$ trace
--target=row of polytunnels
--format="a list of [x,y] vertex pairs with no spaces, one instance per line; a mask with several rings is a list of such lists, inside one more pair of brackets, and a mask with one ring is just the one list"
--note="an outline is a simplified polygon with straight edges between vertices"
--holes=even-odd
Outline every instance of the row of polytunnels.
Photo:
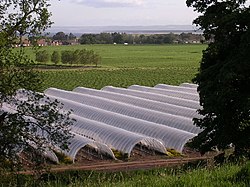
[[[196,111],[201,108],[199,104],[199,96],[197,92],[197,86],[193,84],[184,83],[176,86],[161,84],[151,87],[133,85],[127,88],[120,88],[107,86],[99,90],[88,88],[78,87],[71,91],[67,91],[54,88],[49,88],[43,93],[51,99],[55,99],[63,103],[63,110],[72,110],[70,117],[74,119],[73,125],[71,131],[74,135],[70,143],[68,150],[61,152],[65,155],[70,158],[72,162],[79,161],[83,158],[91,160],[95,157],[112,159],[127,159],[136,154],[148,153],[165,155],[168,149],[173,149],[181,153],[186,143],[203,130],[193,124],[193,118],[202,118]],[[58,162],[57,155],[51,151],[45,151],[45,154],[54,161]]]

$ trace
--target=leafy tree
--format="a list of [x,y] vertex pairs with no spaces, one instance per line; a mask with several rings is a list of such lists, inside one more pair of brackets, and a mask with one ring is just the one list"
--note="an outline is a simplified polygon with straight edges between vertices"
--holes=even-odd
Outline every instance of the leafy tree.
[[76,38],[76,36],[74,34],[70,33],[68,37],[69,40],[75,40]]
[[65,50],[61,52],[61,62],[64,64],[71,64],[71,65],[75,63],[77,60],[77,56],[74,55],[74,51],[69,50]]
[[61,57],[59,51],[53,51],[53,52],[51,56],[51,60],[54,64],[58,64],[61,60]]
[[112,33],[113,41],[114,42],[119,44],[123,44],[124,42],[124,35],[120,33],[116,32],[114,33]]
[[39,62],[45,62],[45,63],[50,61],[50,53],[49,55],[48,51],[44,50],[40,51],[37,51],[36,54],[36,61]]
[[80,38],[79,40],[80,44],[95,44],[97,42],[96,39],[96,34],[83,34]]
[[[23,1],[10,0],[0,1],[0,21],[1,25],[0,30],[0,169],[4,168],[6,163],[16,164],[19,159],[18,154],[22,150],[28,149],[33,147],[36,153],[42,153],[46,148],[51,149],[56,146],[63,149],[67,148],[68,140],[72,137],[69,132],[69,128],[72,122],[69,118],[69,113],[60,111],[61,107],[57,101],[51,101],[43,96],[32,91],[27,92],[18,90],[21,88],[29,90],[38,90],[41,82],[38,72],[32,69],[34,62],[25,54],[24,47],[14,51],[12,49],[13,44],[16,44],[18,38],[21,44],[22,36],[26,35],[30,37],[39,37],[43,31],[51,25],[50,19],[50,14],[48,10],[49,5],[47,0],[21,0]],[[21,92],[26,96],[19,100]]]
[[206,50],[204,50],[199,72],[193,81],[199,85],[198,90],[200,97],[200,103],[203,108],[198,112],[205,117],[202,119],[195,119],[195,124],[204,129],[194,140],[193,145],[198,148],[203,152],[208,151],[215,147],[221,149],[225,149],[230,145],[234,146],[236,155],[243,154],[249,151],[250,145],[250,88],[250,27],[250,9],[245,0],[232,0],[228,1],[206,0],[187,0],[186,2],[189,7],[192,7],[201,14],[198,18],[193,21],[204,30],[204,35],[206,39],[211,41]]
[[55,40],[64,41],[68,40],[68,35],[67,35],[63,32],[58,32],[52,37],[54,41]]

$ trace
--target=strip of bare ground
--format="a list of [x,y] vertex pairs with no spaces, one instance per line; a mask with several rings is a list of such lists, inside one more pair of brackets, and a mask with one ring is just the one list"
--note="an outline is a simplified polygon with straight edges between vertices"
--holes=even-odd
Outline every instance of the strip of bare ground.
[[[152,160],[136,161],[127,162],[115,163],[101,163],[88,165],[76,166],[58,167],[52,168],[51,167],[50,172],[60,172],[76,170],[97,171],[115,172],[122,171],[129,171],[134,170],[149,169],[167,167],[175,166],[180,165],[187,163],[211,159],[213,157],[195,157],[193,158],[189,158],[169,159]],[[19,174],[24,174],[31,175],[35,172],[31,171],[22,171],[24,172],[19,172]]]

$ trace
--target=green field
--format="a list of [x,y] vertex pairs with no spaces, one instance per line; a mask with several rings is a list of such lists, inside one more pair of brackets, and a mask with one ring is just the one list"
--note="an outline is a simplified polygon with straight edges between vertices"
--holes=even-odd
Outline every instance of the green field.
[[[95,88],[99,89],[105,86],[109,85],[122,87],[126,87],[135,84],[151,86],[161,83],[176,85],[185,82],[191,82],[192,79],[197,72],[199,66],[199,62],[201,58],[202,52],[206,47],[206,45],[133,45],[129,46],[119,45],[89,45],[67,46],[45,47],[41,48],[41,50],[47,50],[51,53],[55,50],[61,51],[64,50],[91,49],[101,56],[102,62],[98,68],[87,68],[68,70],[52,70],[40,71],[44,78],[44,83],[39,91],[42,91],[49,87],[54,87],[64,89],[71,90],[77,86],[81,86]],[[34,51],[28,48],[27,52],[34,60]]]

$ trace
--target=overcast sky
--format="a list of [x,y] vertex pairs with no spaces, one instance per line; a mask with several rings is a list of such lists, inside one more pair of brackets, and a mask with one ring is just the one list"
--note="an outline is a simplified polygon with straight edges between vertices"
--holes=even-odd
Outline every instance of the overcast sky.
[[51,0],[51,5],[50,10],[52,13],[52,21],[54,22],[54,26],[116,26],[114,25],[123,26],[139,26],[162,25],[191,25],[193,20],[197,15],[192,8],[188,8],[186,5],[186,0]]

